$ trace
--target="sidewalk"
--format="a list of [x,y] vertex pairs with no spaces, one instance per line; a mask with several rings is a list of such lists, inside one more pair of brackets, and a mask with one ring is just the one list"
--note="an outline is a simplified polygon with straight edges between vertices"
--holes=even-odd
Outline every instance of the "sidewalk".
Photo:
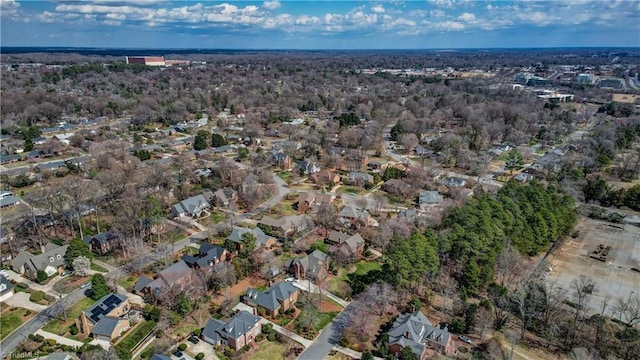
[[110,272],[116,269],[116,267],[102,261],[96,259],[92,259],[93,263],[105,268]]
[[262,318],[261,323],[265,324],[266,323],[272,324],[274,330],[279,333],[299,343],[304,347],[306,348],[310,346],[313,342],[313,341],[304,338],[291,331],[280,326],[266,319]]
[[44,331],[40,329],[35,332],[35,334],[43,336],[46,339],[51,339],[56,340],[57,343],[66,345],[80,347],[84,345],[82,342],[65,338],[66,337],[59,336],[55,334]]

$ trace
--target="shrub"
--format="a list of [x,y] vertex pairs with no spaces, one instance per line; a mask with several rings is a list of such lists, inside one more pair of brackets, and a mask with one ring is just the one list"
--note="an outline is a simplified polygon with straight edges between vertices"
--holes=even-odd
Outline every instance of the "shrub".
[[285,313],[285,314],[290,315],[295,313],[295,309],[294,308],[290,308],[286,310]]
[[32,302],[38,302],[42,300],[43,300],[45,294],[41,291],[36,291],[32,293],[29,299]]
[[53,339],[45,339],[45,344],[47,344],[49,346],[53,346],[57,345],[57,341]]
[[235,355],[235,350],[234,350],[228,346],[225,346],[224,351],[224,355],[228,357],[231,357]]
[[31,314],[32,313],[31,310],[26,310],[24,314],[24,316],[27,316]]
[[201,332],[201,329],[196,329],[193,331],[193,335],[196,336],[200,336]]
[[38,270],[36,276],[36,281],[39,283],[43,282],[48,279],[48,276],[46,272],[42,270]]
[[50,303],[52,303],[56,301],[56,298],[54,296],[47,294],[45,294],[44,297],[44,299]]
[[468,352],[468,348],[464,346],[459,346],[457,350],[461,353],[466,353]]
[[264,334],[261,334],[257,335],[255,339],[257,341],[255,342],[259,342],[262,341],[265,337],[265,335]]
[[185,343],[181,343],[178,347],[179,350],[181,351],[185,351],[187,348],[187,344]]
[[70,328],[70,331],[71,335],[77,335],[79,331],[76,325],[77,324],[73,324]]
[[457,318],[453,318],[450,323],[449,330],[453,333],[459,334],[463,333],[465,327],[464,322]]
[[195,356],[195,360],[200,360],[204,359],[205,355],[205,354],[201,352],[199,353]]
[[250,348],[250,346],[248,345],[244,345],[246,346],[243,346],[241,350],[244,352],[247,352]]

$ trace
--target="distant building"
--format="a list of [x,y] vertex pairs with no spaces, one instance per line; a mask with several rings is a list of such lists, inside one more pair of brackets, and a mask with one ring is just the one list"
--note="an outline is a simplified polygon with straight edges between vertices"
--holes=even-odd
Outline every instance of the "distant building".
[[126,64],[139,64],[149,66],[166,66],[166,63],[164,57],[141,56],[126,56],[125,58]]
[[601,88],[608,89],[614,89],[619,90],[624,88],[624,82],[622,79],[616,78],[608,78],[604,79],[601,79],[599,83],[599,87]]
[[576,76],[575,80],[577,83],[586,84],[593,84],[595,80],[595,78],[594,74],[580,74]]

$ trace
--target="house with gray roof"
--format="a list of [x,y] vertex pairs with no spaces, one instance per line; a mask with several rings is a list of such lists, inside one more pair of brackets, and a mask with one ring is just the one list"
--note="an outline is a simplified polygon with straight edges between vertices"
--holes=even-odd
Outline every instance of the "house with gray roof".
[[436,191],[424,190],[419,193],[418,200],[418,207],[422,210],[426,210],[427,208],[439,205],[443,199],[441,195]]
[[43,248],[41,254],[35,255],[23,250],[11,261],[12,269],[19,274],[28,274],[32,276],[36,276],[38,270],[43,270],[49,276],[51,276],[62,269],[65,261],[65,257],[68,245],[60,246],[53,243],[47,243]]
[[297,215],[293,216],[287,216],[276,218],[265,216],[258,222],[258,225],[266,230],[276,232],[284,236],[300,233],[310,229],[313,227],[313,221],[305,215]]
[[112,341],[120,337],[124,332],[130,328],[129,315],[130,306],[127,296],[115,293],[109,293],[99,300],[93,305],[83,312],[80,315],[76,322],[79,332],[79,336],[82,338],[92,335],[94,339],[98,339],[108,341]]
[[316,163],[304,160],[302,160],[297,162],[296,166],[298,170],[301,174],[308,175],[314,174],[319,172],[322,168],[317,164]]
[[198,254],[193,256],[185,254],[181,259],[190,267],[199,270],[210,272],[214,269],[214,266],[220,262],[230,260],[231,256],[225,248],[206,242],[201,244]]
[[350,172],[348,175],[347,180],[348,184],[360,186],[363,186],[367,184],[371,184],[375,181],[374,180],[373,176],[369,174],[358,172]]
[[366,209],[362,210],[351,205],[347,205],[342,208],[337,215],[336,219],[336,223],[346,228],[353,228],[357,229],[361,226],[378,226],[377,221],[370,215]]
[[139,291],[144,295],[147,300],[158,301],[168,292],[177,292],[181,291],[191,284],[194,273],[193,271],[184,260],[181,260],[159,272],[156,278],[145,286]]
[[107,231],[95,235],[91,235],[85,236],[84,241],[89,247],[92,251],[100,255],[106,254],[114,250],[121,242],[122,238],[115,233]]
[[329,254],[342,261],[356,259],[362,256],[364,249],[365,241],[360,234],[355,234],[344,239],[340,239],[341,241],[333,244],[329,249]]
[[266,248],[270,248],[276,244],[277,240],[275,237],[267,235],[264,232],[261,228],[257,227],[253,229],[241,227],[234,227],[231,233],[226,239],[232,241],[236,244],[236,248],[239,252],[242,246],[241,241],[244,234],[249,234],[253,235],[256,241],[256,246],[259,247],[261,246]]
[[9,195],[11,196],[7,196],[0,198],[0,208],[7,208],[15,206],[19,204],[20,204],[20,200],[17,196]]
[[286,262],[285,267],[287,271],[293,274],[296,278],[301,279],[307,278],[312,280],[325,278],[327,274],[330,259],[328,255],[319,250],[314,250],[313,252],[301,258],[297,257]]
[[441,329],[432,325],[422,311],[417,311],[414,313],[406,313],[398,316],[388,333],[389,337],[389,352],[396,357],[400,355],[403,348],[409,347],[419,360],[426,357],[428,349],[450,356],[455,355],[457,351],[454,343],[452,334],[445,329]]
[[289,282],[278,282],[263,292],[255,289],[249,288],[243,298],[243,301],[247,304],[256,308],[259,315],[265,314],[270,316],[275,317],[282,311],[285,311],[293,307],[293,305],[298,299],[299,289]]
[[210,207],[210,205],[203,195],[201,194],[186,199],[172,206],[171,210],[171,214],[175,217],[189,216],[194,217],[199,217],[201,213]]
[[14,295],[14,287],[12,283],[7,279],[3,276],[0,276],[0,301],[4,301]]
[[228,346],[236,351],[253,342],[258,335],[261,334],[261,318],[243,310],[238,312],[226,322],[215,319],[210,319],[202,331],[201,336],[204,341],[215,346],[219,345],[224,347]]
[[225,187],[218,190],[213,193],[213,201],[217,207],[228,207],[229,205],[237,200],[237,192],[233,188],[229,187]]

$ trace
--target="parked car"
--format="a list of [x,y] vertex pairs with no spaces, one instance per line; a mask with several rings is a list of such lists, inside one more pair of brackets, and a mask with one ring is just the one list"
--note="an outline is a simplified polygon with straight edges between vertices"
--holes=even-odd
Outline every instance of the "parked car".
[[10,277],[9,276],[9,274],[7,270],[0,270],[0,276],[2,276],[6,278]]
[[189,337],[188,341],[194,344],[198,344],[200,340],[196,336],[192,336],[190,337]]
[[71,275],[72,273],[73,272],[68,270],[66,271],[65,271],[60,275],[64,277],[65,276]]
[[462,341],[469,344],[472,344],[471,340],[467,336],[461,335],[460,334],[459,339]]
[[90,282],[88,282],[83,284],[79,287],[83,289],[90,285]]
[[172,354],[177,357],[180,358],[184,355],[183,354],[182,351],[181,351],[177,349],[178,350],[175,350]]
[[285,281],[288,282],[293,282],[296,280],[292,277],[288,277],[290,278],[286,278]]

